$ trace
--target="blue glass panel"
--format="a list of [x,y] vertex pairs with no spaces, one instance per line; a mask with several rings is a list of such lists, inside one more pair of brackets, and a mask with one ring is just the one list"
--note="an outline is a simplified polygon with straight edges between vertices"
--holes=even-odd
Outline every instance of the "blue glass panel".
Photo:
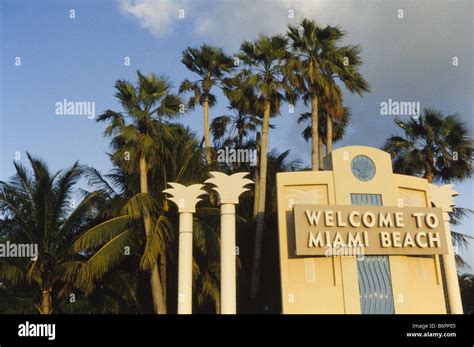
[[[394,307],[391,280],[389,262],[388,256],[365,256],[357,261],[361,307],[362,314],[394,314]],[[351,194],[351,201],[353,205],[373,205],[382,206],[382,198],[380,194]]]

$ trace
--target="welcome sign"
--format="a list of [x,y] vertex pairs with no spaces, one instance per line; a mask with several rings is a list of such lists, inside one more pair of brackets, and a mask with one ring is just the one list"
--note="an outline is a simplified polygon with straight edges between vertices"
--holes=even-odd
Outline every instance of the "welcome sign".
[[363,253],[369,255],[417,255],[442,254],[447,252],[446,240],[443,217],[441,209],[413,207],[405,208],[374,206],[340,206],[300,205],[296,204],[294,208],[296,256],[321,255],[328,255],[328,249],[336,250],[345,248],[354,249],[363,249]]

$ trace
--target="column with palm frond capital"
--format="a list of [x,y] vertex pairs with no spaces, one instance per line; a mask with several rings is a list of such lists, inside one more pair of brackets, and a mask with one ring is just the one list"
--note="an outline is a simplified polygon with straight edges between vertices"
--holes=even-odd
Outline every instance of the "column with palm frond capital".
[[450,229],[450,218],[449,213],[455,205],[453,198],[459,194],[453,190],[453,185],[449,184],[438,186],[430,183],[430,199],[433,205],[442,209],[447,243],[447,254],[442,255],[445,275],[446,288],[448,296],[449,313],[454,314],[462,314],[463,311],[458,278],[454,252],[452,239]]
[[249,184],[253,183],[250,179],[244,178],[250,173],[241,172],[229,175],[219,172],[210,172],[211,178],[204,182],[215,186],[212,189],[218,193],[221,210],[221,309],[223,314],[236,314],[236,272],[235,231],[235,206],[239,201],[239,196],[249,189],[244,187]]
[[201,188],[205,187],[201,184],[196,184],[187,186],[177,183],[168,183],[171,187],[162,192],[171,195],[167,199],[175,203],[178,208],[179,216],[179,254],[178,277],[178,314],[192,314],[192,274],[193,252],[193,213],[195,213],[195,206],[201,199],[198,197],[208,193]]

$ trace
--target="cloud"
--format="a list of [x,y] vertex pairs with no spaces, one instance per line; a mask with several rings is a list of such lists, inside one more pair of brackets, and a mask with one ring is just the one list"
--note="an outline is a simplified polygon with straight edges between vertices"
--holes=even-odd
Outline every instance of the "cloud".
[[190,1],[155,0],[119,0],[119,8],[122,13],[136,20],[142,28],[149,30],[157,38],[165,36],[172,33],[177,21],[180,20],[179,16],[181,10],[188,11],[190,7]]
[[239,45],[242,40],[250,40],[254,38],[260,33],[272,34],[285,32],[288,23],[298,23],[303,17],[313,17],[318,13],[325,13],[329,18],[333,12],[327,10],[334,7],[327,2],[302,0],[266,0],[260,1],[250,0],[230,1],[182,0],[119,0],[119,7],[121,12],[137,21],[141,27],[148,30],[158,39],[172,34],[178,23],[180,10],[184,10],[191,32],[198,38],[204,38],[213,40],[215,44],[234,49]]
[[[446,112],[457,111],[473,126],[471,95],[474,87],[469,79],[472,75],[472,50],[468,42],[472,42],[472,30],[470,16],[472,12],[472,2],[468,0],[449,3],[424,1],[411,2],[401,1],[390,2],[361,0],[207,0],[176,0],[172,2],[164,0],[122,0],[120,4],[123,12],[135,18],[141,25],[158,37],[166,35],[183,35],[197,46],[204,42],[222,47],[229,53],[237,51],[242,40],[252,40],[262,33],[269,35],[285,32],[288,24],[298,24],[302,18],[316,19],[322,25],[339,25],[347,32],[346,43],[361,44],[363,65],[362,72],[371,85],[372,92],[362,99],[348,94],[345,100],[353,112],[354,118],[351,128],[342,144],[357,143],[379,146],[388,132],[396,131],[391,118],[373,120],[381,117],[379,109],[380,102],[389,99],[405,101],[420,101],[423,107],[434,107]],[[180,8],[186,10],[186,32],[179,28],[177,12]],[[290,126],[283,127],[289,132],[289,139],[299,129],[293,121]],[[450,62],[454,56],[459,57],[460,65],[454,68]],[[404,18],[398,19],[399,10],[403,10]],[[365,132],[371,128],[370,136]]]

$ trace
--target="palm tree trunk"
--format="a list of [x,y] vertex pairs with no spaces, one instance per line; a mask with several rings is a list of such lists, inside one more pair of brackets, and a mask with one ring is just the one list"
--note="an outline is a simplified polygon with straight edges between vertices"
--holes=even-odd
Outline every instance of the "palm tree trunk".
[[312,134],[312,171],[316,171],[319,170],[318,153],[319,140],[318,123],[318,97],[313,95],[311,102],[311,110],[312,126],[311,130]]
[[[166,314],[166,305],[164,299],[162,288],[160,280],[160,276],[157,262],[155,262],[151,270],[151,276],[150,280],[154,309],[155,313],[162,314]],[[140,183],[141,193],[145,193],[148,194],[147,171],[147,163],[145,158],[141,155],[140,162]],[[152,224],[151,217],[146,213],[144,217],[144,222],[146,237],[148,238],[151,232]]]
[[259,170],[259,157],[261,152],[260,148],[261,142],[261,137],[260,132],[257,132],[256,137],[256,151],[257,151],[255,167],[255,180],[254,195],[253,216],[255,218],[256,218],[258,210],[259,196],[259,183],[260,185],[259,178],[260,177]]
[[154,308],[155,314],[166,314],[167,312],[166,305],[163,294],[158,266],[157,264],[154,264],[151,270],[151,277],[150,281],[153,301]]
[[[243,134],[240,128],[238,131],[239,132],[238,137],[238,148],[236,149],[242,149],[243,143]],[[242,163],[239,159],[237,167],[239,168],[242,167],[243,161]]]
[[432,183],[434,176],[434,156],[431,151],[428,151],[426,154],[426,170],[424,176],[425,179],[427,179],[428,183]]
[[250,298],[254,299],[258,296],[260,278],[261,260],[263,237],[265,211],[266,189],[267,167],[267,154],[268,136],[270,113],[270,100],[265,101],[264,109],[262,131],[262,138],[260,152],[260,164],[259,187],[259,192],[257,216],[257,224],[254,245],[254,254],[253,265],[250,288]]
[[434,177],[432,169],[429,167],[429,163],[425,173],[424,178],[427,179],[428,183],[430,183],[431,184],[433,180],[433,175]]
[[[167,177],[166,168],[164,165],[163,170],[163,180],[162,184],[163,188],[162,188],[163,190],[167,188],[168,188],[168,184]],[[163,210],[164,212],[168,212],[169,210],[169,203],[167,199],[163,199]]]
[[327,119],[326,124],[327,122],[326,137],[327,135],[326,142],[327,154],[331,153],[332,152],[333,144],[333,126],[332,128],[333,122],[331,117],[328,113],[326,120]]
[[[324,159],[323,161],[324,156],[323,152],[324,146],[323,139],[320,135],[319,137],[318,154],[319,158],[320,168],[322,170],[324,170]],[[326,149],[327,151],[327,146]]]
[[166,249],[163,249],[161,254],[159,258],[160,259],[159,268],[161,283],[163,295],[164,302],[166,307],[167,307],[167,266]]
[[52,304],[51,293],[51,289],[47,289],[42,291],[42,298],[41,305],[40,310],[41,308],[41,314],[48,314],[48,315],[52,313]]
[[238,130],[238,148],[241,149],[243,145],[243,130],[244,129],[240,128]]
[[204,112],[204,132],[205,146],[205,150],[206,160],[208,165],[212,162],[211,149],[210,135],[209,122],[209,101],[206,99],[203,104]]

